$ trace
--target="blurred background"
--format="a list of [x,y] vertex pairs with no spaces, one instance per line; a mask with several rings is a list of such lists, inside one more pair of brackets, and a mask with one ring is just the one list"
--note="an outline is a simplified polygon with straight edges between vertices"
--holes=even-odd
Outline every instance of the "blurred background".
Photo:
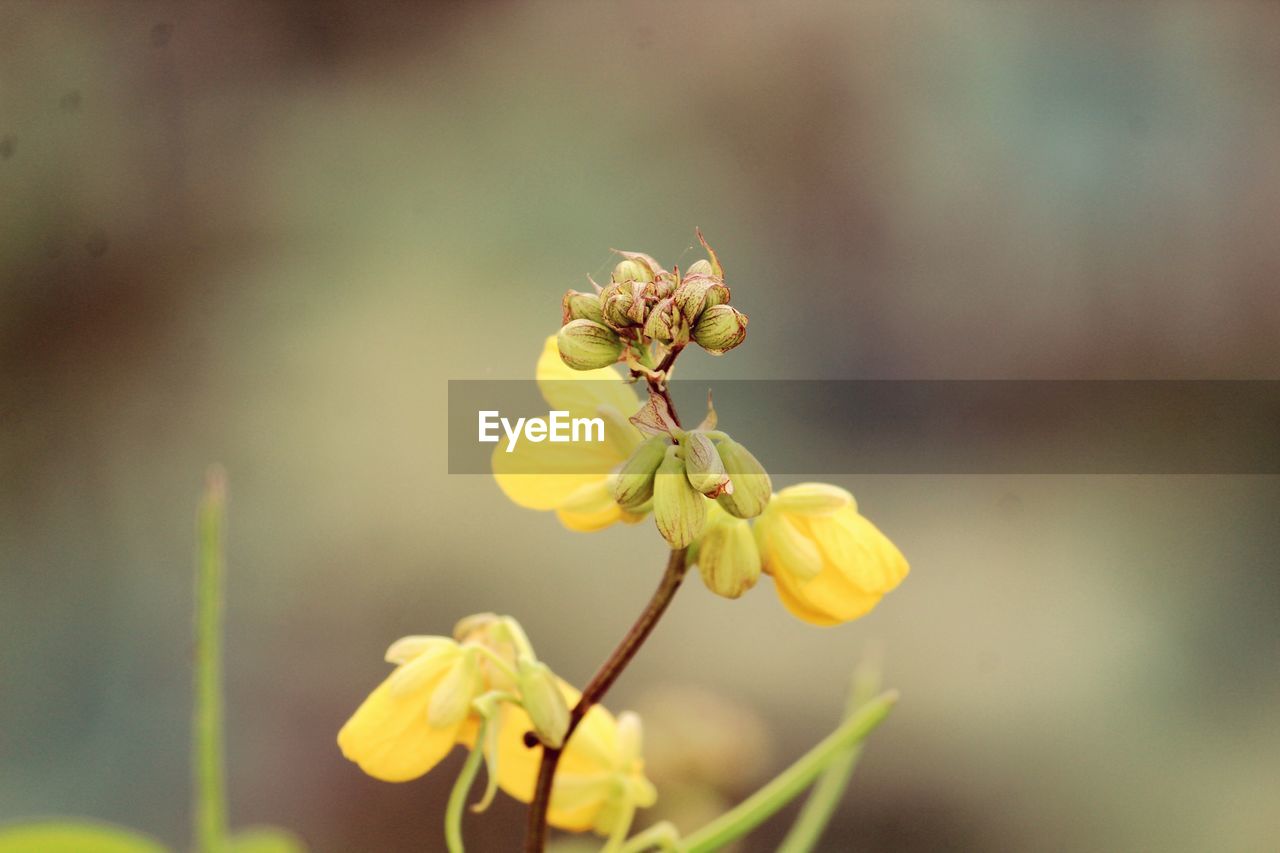
[[[648,525],[584,536],[507,502],[488,476],[447,476],[444,403],[448,378],[527,378],[567,288],[608,273],[613,245],[688,264],[698,224],[721,255],[752,336],[724,360],[690,352],[686,378],[1280,378],[1280,6],[1267,2],[1027,3],[399,4],[323,1],[194,3],[2,1],[0,5],[0,820],[50,813],[94,816],[143,828],[178,848],[186,845],[194,506],[209,461],[229,470],[228,752],[233,822],[284,824],[320,851],[439,850],[442,806],[460,755],[420,782],[393,787],[362,776],[333,743],[340,724],[387,671],[382,651],[404,633],[446,633],[458,616],[487,609],[516,615],[556,670],[582,684],[632,619],[661,571],[663,544]],[[1274,850],[1280,842],[1280,572],[1280,483],[1276,477],[876,477],[836,478],[912,560],[913,575],[867,619],[823,631],[792,620],[765,583],[738,603],[717,599],[692,580],[608,704],[647,711],[650,767],[664,797],[645,819],[672,818],[690,828],[766,779],[835,725],[854,658],[875,642],[903,702],[871,742],[824,850]],[[514,849],[524,810],[503,797],[490,815],[466,825],[477,850]],[[788,824],[784,815],[753,835],[744,850],[771,851]]]

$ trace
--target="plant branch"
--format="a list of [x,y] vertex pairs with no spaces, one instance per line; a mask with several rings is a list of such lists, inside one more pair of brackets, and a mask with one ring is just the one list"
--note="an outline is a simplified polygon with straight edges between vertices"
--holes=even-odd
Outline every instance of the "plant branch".
[[585,688],[578,702],[572,710],[564,745],[557,749],[544,746],[534,796],[531,803],[525,845],[526,853],[541,853],[545,848],[547,833],[547,816],[555,773],[561,756],[574,732],[592,706],[599,702],[633,659],[666,610],[683,580],[687,570],[686,548],[671,550],[662,579],[642,613]]
[[[778,848],[778,853],[808,853],[816,847],[840,803],[862,751],[863,742],[858,742],[832,760],[814,785],[795,822]],[[846,719],[856,714],[859,709],[874,698],[881,688],[879,653],[868,652],[855,671],[845,714]]]
[[754,829],[805,790],[825,768],[863,740],[889,713],[897,699],[897,692],[892,690],[884,693],[864,705],[833,732],[783,772],[737,806],[682,840],[688,853],[711,853]]

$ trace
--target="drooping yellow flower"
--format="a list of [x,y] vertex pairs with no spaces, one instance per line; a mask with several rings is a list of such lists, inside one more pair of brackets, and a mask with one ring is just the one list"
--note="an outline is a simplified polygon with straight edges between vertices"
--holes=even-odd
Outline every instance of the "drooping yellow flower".
[[542,511],[554,510],[562,523],[569,529],[588,532],[602,529],[618,521],[634,523],[644,516],[623,510],[613,498],[613,472],[622,465],[641,442],[643,436],[626,420],[640,408],[639,398],[613,367],[581,371],[566,366],[558,352],[556,336],[548,337],[536,368],[536,377],[541,394],[552,410],[567,411],[570,418],[605,416],[607,441],[562,443],[520,441],[510,453],[501,441],[495,448],[492,458],[494,476],[504,493],[519,506]]
[[[643,771],[641,723],[638,716],[625,711],[616,718],[601,705],[592,706],[565,746],[557,769],[548,815],[550,825],[570,831],[583,832],[590,830],[605,836],[628,830],[635,810],[653,805],[658,795]],[[517,705],[505,705],[498,736],[497,776],[500,788],[513,797],[527,803],[532,799],[542,755],[542,747],[526,747],[523,736],[533,728],[526,713]],[[575,704],[581,694],[567,683],[559,683],[568,705]]]
[[772,575],[779,597],[786,608],[799,618],[816,625],[832,625],[865,615],[908,574],[909,565],[897,547],[867,519],[858,513],[854,498],[848,491],[827,484],[805,483],[780,490],[756,520],[754,529],[765,573]]
[[387,782],[404,782],[420,777],[442,760],[460,739],[465,739],[475,727],[473,700],[503,678],[482,655],[476,644],[437,636],[409,636],[397,641],[387,651],[386,660],[398,666],[365,700],[339,732],[337,740],[343,754],[371,776]]

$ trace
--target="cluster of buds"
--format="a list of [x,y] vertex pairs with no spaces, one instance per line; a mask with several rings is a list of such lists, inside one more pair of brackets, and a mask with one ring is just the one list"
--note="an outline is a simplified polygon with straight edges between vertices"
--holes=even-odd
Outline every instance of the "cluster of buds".
[[614,499],[628,512],[642,513],[652,509],[659,532],[676,549],[697,544],[699,564],[708,587],[719,594],[735,599],[754,585],[760,574],[760,564],[746,520],[762,514],[773,495],[770,477],[758,460],[743,446],[718,429],[699,429],[659,434],[644,441],[623,466],[616,477]]
[[562,327],[557,338],[559,352],[566,365],[581,371],[606,367],[633,354],[640,355],[651,342],[676,351],[693,342],[714,355],[721,355],[744,342],[749,318],[728,304],[731,295],[717,257],[699,231],[698,236],[710,258],[695,262],[682,275],[678,267],[668,272],[652,256],[634,252],[619,252],[624,259],[615,266],[609,284],[602,288],[593,281],[594,294],[568,290],[562,300]]

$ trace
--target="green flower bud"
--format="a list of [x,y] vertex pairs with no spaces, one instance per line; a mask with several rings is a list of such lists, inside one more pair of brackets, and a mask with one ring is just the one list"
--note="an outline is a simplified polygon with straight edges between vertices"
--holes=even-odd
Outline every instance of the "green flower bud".
[[677,307],[687,323],[691,326],[695,325],[706,307],[727,303],[730,297],[729,290],[719,278],[703,275],[687,276],[676,289],[674,295]]
[[570,711],[554,675],[545,664],[522,657],[517,663],[518,688],[522,705],[529,717],[540,742],[556,750],[563,745],[570,721]]
[[673,293],[677,285],[677,281],[672,273],[664,271],[657,275],[656,279],[647,286],[647,293],[655,301],[670,297]]
[[769,503],[772,492],[770,477],[758,460],[742,445],[729,439],[719,442],[718,449],[720,457],[733,485],[732,493],[722,494],[716,498],[719,506],[729,513],[739,518],[751,518],[760,514]]
[[671,444],[667,436],[654,436],[641,444],[625,463],[617,476],[614,493],[615,501],[627,511],[636,511],[653,497],[655,476]]
[[756,584],[761,573],[761,560],[757,544],[747,521],[730,517],[718,512],[699,541],[697,562],[704,584],[715,594],[732,599],[739,597]]
[[623,350],[622,342],[614,331],[604,326],[586,319],[575,319],[563,326],[558,334],[557,342],[560,355],[565,364],[576,370],[590,370],[610,366],[618,360]]
[[634,325],[642,325],[645,319],[645,307],[644,292],[646,285],[638,282],[613,283],[604,289],[599,298],[605,323],[620,331]]
[[681,443],[684,449],[687,478],[694,489],[711,499],[734,489],[714,444],[702,431],[694,431],[686,434]]
[[727,304],[718,304],[704,310],[693,331],[693,339],[708,352],[714,355],[720,355],[741,344],[746,337],[748,317]]
[[633,259],[626,259],[616,265],[611,276],[613,282],[620,283],[635,281],[646,283],[654,281],[654,272],[645,264],[639,260]]
[[566,324],[575,319],[586,319],[602,325],[604,322],[600,300],[595,293],[584,293],[573,290],[568,290],[562,300],[562,324]]
[[671,447],[667,451],[655,477],[654,490],[654,513],[657,526],[661,534],[673,548],[685,548],[701,534],[705,525],[707,513],[707,500],[690,485],[686,473],[685,461],[676,454],[676,447]]
[[702,259],[693,263],[686,272],[686,277],[701,276],[709,276],[713,275],[713,271],[712,266],[709,260]]
[[660,301],[650,309],[644,327],[644,333],[646,337],[664,344],[670,343],[674,340],[679,329],[680,321],[672,299],[668,298]]

